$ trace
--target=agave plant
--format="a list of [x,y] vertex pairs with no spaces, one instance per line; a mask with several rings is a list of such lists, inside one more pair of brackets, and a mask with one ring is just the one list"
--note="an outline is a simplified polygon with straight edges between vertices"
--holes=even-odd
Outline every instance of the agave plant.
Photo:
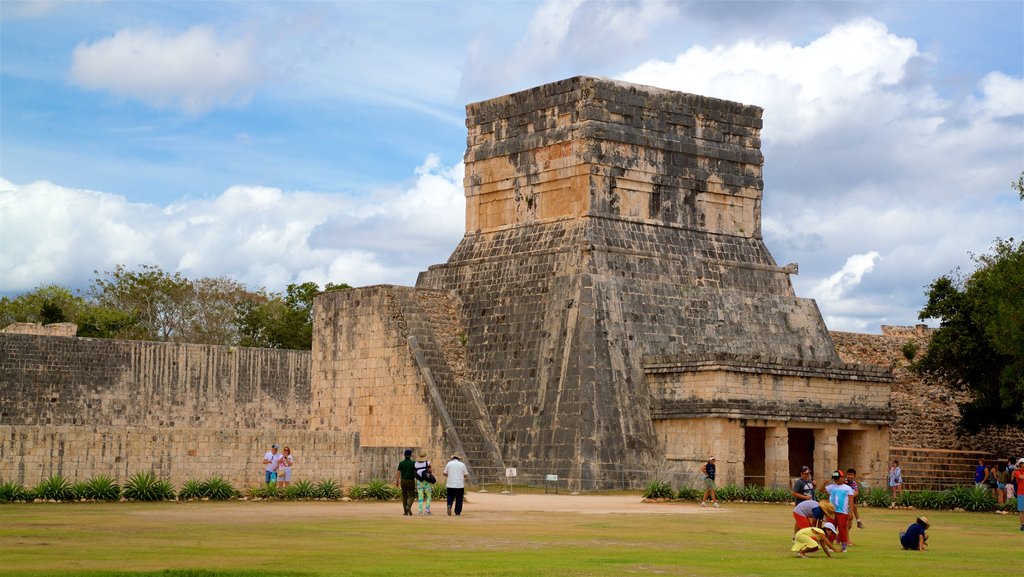
[[0,483],[0,503],[6,503],[29,500],[31,496],[30,492],[20,483],[12,481]]
[[340,486],[334,481],[330,479],[324,479],[317,484],[315,492],[316,498],[333,499],[341,498],[342,492]]
[[887,488],[883,487],[875,487],[870,489],[865,493],[861,492],[862,497],[859,500],[859,502],[871,507],[888,508],[892,503],[891,497]]
[[670,499],[674,497],[675,493],[669,484],[660,480],[654,480],[647,485],[642,495],[643,498],[648,499]]
[[720,501],[736,501],[741,499],[743,494],[742,488],[732,484],[717,488],[716,495]]
[[119,485],[110,477],[105,475],[100,475],[91,479],[84,483],[84,487],[77,489],[78,493],[78,497],[99,501],[115,501],[119,499],[121,492]]
[[123,496],[128,499],[139,501],[151,501],[170,500],[174,499],[174,494],[173,487],[167,482],[159,479],[152,473],[145,473],[141,472],[133,475],[125,485],[123,491]]
[[203,498],[202,484],[198,479],[188,479],[183,484],[178,494],[180,499],[193,500]]
[[54,474],[43,480],[33,488],[33,494],[35,498],[48,500],[65,501],[74,499],[73,487],[69,481],[62,476]]
[[238,495],[238,491],[228,482],[219,476],[210,478],[201,484],[201,491],[204,496],[212,500],[227,500],[233,498]]
[[698,501],[703,495],[703,491],[694,487],[684,486],[678,490],[676,497],[677,499],[691,501]]
[[72,484],[71,487],[72,499],[91,499],[88,495],[88,481],[79,481]]
[[296,482],[287,488],[292,489],[296,499],[308,499],[315,498],[318,489],[308,480],[304,479]]

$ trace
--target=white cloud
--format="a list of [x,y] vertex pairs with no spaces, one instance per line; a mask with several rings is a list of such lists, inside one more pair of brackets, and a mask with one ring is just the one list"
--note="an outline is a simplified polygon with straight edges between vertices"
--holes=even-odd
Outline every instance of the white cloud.
[[139,29],[125,28],[109,37],[90,43],[81,43],[74,50],[70,74],[73,83],[86,89],[108,91],[114,95],[137,99],[159,108],[177,108],[191,115],[203,114],[215,106],[245,102],[262,74],[256,62],[251,40],[247,38],[221,39],[210,26],[199,25],[176,35],[154,28]]
[[68,188],[44,181],[21,186],[0,179],[0,243],[4,256],[0,265],[0,292],[9,294],[30,290],[41,284],[55,283],[80,288],[90,283],[93,270],[110,270],[116,265],[152,264],[196,278],[203,276],[230,276],[251,286],[279,290],[291,282],[345,282],[355,286],[380,283],[414,284],[416,273],[447,258],[463,233],[462,166],[444,167],[431,155],[408,185],[378,199],[250,186],[234,186],[211,200],[183,200],[167,207],[129,202],[120,195]]
[[860,283],[864,275],[874,270],[875,262],[881,256],[876,250],[863,254],[850,255],[841,269],[817,284],[810,292],[810,296],[823,303],[829,303],[837,301],[849,290]]

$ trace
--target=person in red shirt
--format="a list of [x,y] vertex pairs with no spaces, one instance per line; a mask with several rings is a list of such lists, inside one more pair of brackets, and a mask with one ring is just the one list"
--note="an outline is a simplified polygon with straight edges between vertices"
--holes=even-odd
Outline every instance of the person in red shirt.
[[1017,507],[1020,524],[1020,531],[1024,532],[1024,494],[1021,493],[1024,492],[1024,458],[1020,458],[1017,462],[1012,478],[1015,485],[1017,501]]

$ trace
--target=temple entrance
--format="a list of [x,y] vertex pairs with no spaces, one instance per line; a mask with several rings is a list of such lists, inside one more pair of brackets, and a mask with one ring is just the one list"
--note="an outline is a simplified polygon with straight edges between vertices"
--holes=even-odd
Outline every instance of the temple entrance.
[[788,431],[788,468],[789,476],[795,478],[800,476],[800,468],[805,465],[811,467],[812,471],[817,472],[814,462],[814,450],[815,446],[813,429],[791,428]]
[[864,431],[852,430],[839,430],[837,438],[837,455],[839,468],[845,470],[849,468],[859,468],[863,469],[867,465],[864,453],[864,443],[865,435]]
[[744,486],[765,486],[766,428],[762,427],[748,427],[744,427],[744,476],[743,480]]

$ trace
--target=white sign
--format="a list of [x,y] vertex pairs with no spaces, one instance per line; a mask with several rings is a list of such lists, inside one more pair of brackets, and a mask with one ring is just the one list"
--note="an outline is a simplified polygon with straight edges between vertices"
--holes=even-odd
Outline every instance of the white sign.
[[550,474],[546,476],[546,480],[549,481],[558,481],[558,475],[550,475]]
[[517,476],[517,472],[516,468],[505,468],[505,473],[507,477],[515,477]]

